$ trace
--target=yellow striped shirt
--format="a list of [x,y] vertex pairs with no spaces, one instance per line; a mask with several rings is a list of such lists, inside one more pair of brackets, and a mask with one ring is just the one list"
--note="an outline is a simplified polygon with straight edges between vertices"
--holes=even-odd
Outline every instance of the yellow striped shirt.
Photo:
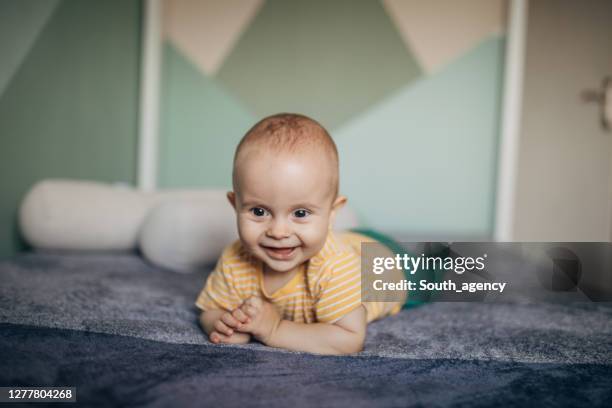
[[303,264],[293,278],[282,287],[271,293],[267,293],[264,286],[262,263],[246,251],[239,240],[225,249],[214,270],[209,276],[195,303],[202,310],[220,309],[231,311],[240,306],[243,301],[252,296],[259,296],[276,306],[283,319],[306,323],[319,322],[334,323],[362,304],[366,307],[368,322],[399,312],[402,306],[401,302],[361,302],[361,267],[360,262],[361,242],[374,241],[370,238],[356,233],[345,233],[337,234],[330,232],[322,249],[319,253]]

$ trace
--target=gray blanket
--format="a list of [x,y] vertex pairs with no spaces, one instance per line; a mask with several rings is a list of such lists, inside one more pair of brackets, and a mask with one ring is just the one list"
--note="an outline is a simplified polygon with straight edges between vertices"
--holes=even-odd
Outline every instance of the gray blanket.
[[197,323],[197,310],[192,303],[203,286],[207,270],[184,275],[150,266],[135,254],[26,253],[0,263],[0,360],[4,366],[0,373],[0,385],[77,385],[77,401],[100,405],[199,406],[207,402],[220,406],[246,405],[251,406],[385,406],[454,405],[487,406],[500,401],[513,406],[536,401],[558,405],[607,405],[612,398],[612,306],[601,303],[560,304],[519,302],[509,303],[433,303],[369,324],[365,350],[352,356],[330,357],[273,349],[257,343],[237,346],[210,344]]

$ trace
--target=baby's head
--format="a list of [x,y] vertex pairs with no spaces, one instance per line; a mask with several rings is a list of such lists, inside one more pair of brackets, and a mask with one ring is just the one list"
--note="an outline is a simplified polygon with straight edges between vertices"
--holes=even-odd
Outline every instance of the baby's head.
[[236,212],[240,239],[247,250],[262,261],[272,271],[287,272],[314,256],[323,246],[337,210],[346,202],[346,198],[338,195],[339,178],[337,149],[329,134],[319,123],[303,115],[283,113],[264,118],[249,130],[238,145],[234,158],[233,175],[233,191],[228,193],[228,197]]

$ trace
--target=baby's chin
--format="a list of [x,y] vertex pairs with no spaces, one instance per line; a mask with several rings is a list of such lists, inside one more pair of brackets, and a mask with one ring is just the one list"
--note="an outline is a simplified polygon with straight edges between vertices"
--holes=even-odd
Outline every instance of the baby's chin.
[[276,265],[276,263],[268,262],[264,262],[266,265],[268,269],[266,270],[278,273],[288,273],[292,271],[297,267],[301,264],[300,263],[294,264],[296,263],[292,263],[290,266],[282,265]]
[[288,262],[289,261],[282,261],[267,259],[262,260],[267,266],[270,269],[276,272],[283,273],[290,272],[304,262],[300,260]]

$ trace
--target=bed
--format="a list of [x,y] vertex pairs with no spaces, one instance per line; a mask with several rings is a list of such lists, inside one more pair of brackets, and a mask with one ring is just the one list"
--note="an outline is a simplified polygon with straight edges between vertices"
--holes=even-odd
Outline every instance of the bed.
[[26,252],[0,262],[0,386],[76,386],[78,403],[89,406],[256,406],[275,407],[329,406],[338,407],[405,406],[488,406],[500,403],[511,407],[532,404],[563,406],[608,406],[612,398],[612,306],[608,303],[553,304],[520,301],[501,303],[430,303],[369,325],[364,352],[349,356],[323,356],[272,349],[257,343],[245,345],[212,345],[198,326],[194,300],[211,268],[203,268],[192,274],[180,274],[150,265],[135,253]]

